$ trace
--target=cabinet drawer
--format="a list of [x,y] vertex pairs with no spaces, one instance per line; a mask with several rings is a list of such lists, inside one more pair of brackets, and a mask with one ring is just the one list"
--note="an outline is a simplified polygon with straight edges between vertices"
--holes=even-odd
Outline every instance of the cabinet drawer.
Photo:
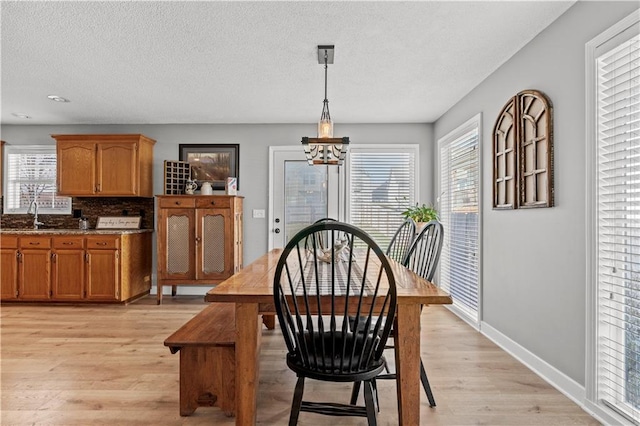
[[84,237],[54,237],[53,242],[53,249],[82,249],[84,246]]
[[40,248],[47,249],[51,248],[51,238],[47,237],[39,237],[33,236],[35,237],[20,237],[20,248]]
[[0,247],[3,248],[18,248],[18,238],[17,236],[9,235],[0,235]]
[[207,197],[201,198],[196,199],[196,208],[230,208],[230,198],[226,197],[216,198],[218,197]]
[[91,237],[86,237],[87,249],[119,249],[119,237],[101,237],[93,236]]
[[190,197],[181,198],[177,197],[173,198],[164,198],[160,199],[159,206],[161,208],[191,208],[195,207],[195,199]]

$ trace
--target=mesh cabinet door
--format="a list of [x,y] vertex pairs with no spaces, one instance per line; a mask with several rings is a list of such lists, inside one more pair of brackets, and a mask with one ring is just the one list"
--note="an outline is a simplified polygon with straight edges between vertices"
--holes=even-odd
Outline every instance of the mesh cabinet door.
[[230,275],[225,272],[230,270],[227,264],[232,260],[233,247],[229,247],[229,244],[234,244],[230,237],[232,235],[225,232],[231,220],[229,209],[197,209],[197,220],[196,255],[197,259],[196,270],[198,279],[222,279]]
[[195,234],[193,225],[194,211],[191,209],[166,209],[166,218],[162,218],[166,221],[166,233],[163,239],[165,246],[165,257],[164,262],[166,269],[163,274],[165,279],[195,279],[195,262],[193,246],[193,242]]

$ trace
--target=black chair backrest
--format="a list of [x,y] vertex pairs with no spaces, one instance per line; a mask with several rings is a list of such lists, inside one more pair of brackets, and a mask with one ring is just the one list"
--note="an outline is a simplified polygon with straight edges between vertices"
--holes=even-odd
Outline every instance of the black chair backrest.
[[[390,333],[396,308],[396,287],[394,275],[388,260],[380,248],[367,233],[354,226],[335,221],[324,221],[304,228],[291,239],[284,249],[279,260],[274,277],[274,300],[276,310],[288,351],[288,362],[300,365],[313,376],[349,377],[371,368],[373,364],[383,362],[382,355],[386,341]],[[317,240],[324,234],[329,235],[328,252],[318,249]],[[350,314],[357,318],[358,324],[351,330],[348,319]],[[348,236],[348,243],[335,239],[342,235]],[[313,242],[306,247],[307,239]],[[354,249],[357,244],[364,248]]]
[[386,253],[388,256],[398,262],[402,263],[405,258],[411,244],[415,238],[416,226],[415,221],[411,218],[407,218],[398,228],[389,244]]
[[[325,249],[326,245],[325,241],[327,241],[329,237],[328,236],[326,232],[325,233],[319,234],[317,240],[317,246],[321,249]],[[315,224],[326,222],[337,222],[337,220],[333,218],[327,217],[316,220],[314,223]],[[307,238],[307,242],[305,243],[307,248],[309,247],[309,243]]]
[[442,248],[444,233],[442,224],[438,221],[432,220],[425,225],[420,231],[411,245],[403,262],[404,266],[410,269],[417,274],[429,281],[432,281],[434,275],[437,267]]

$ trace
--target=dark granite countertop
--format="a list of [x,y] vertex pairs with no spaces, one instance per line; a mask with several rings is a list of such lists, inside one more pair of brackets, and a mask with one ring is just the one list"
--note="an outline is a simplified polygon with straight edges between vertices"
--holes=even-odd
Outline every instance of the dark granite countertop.
[[148,233],[155,231],[152,229],[91,229],[87,230],[73,229],[42,229],[20,228],[0,228],[0,233],[5,234],[53,235],[121,235],[125,234]]

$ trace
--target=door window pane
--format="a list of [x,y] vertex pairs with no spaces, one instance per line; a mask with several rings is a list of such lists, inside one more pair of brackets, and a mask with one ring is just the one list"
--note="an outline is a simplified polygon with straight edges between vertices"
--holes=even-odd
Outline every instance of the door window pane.
[[284,185],[285,197],[285,235],[284,242],[288,242],[298,231],[319,219],[327,217],[328,213],[327,182],[328,166],[311,166],[305,161],[285,161]]

